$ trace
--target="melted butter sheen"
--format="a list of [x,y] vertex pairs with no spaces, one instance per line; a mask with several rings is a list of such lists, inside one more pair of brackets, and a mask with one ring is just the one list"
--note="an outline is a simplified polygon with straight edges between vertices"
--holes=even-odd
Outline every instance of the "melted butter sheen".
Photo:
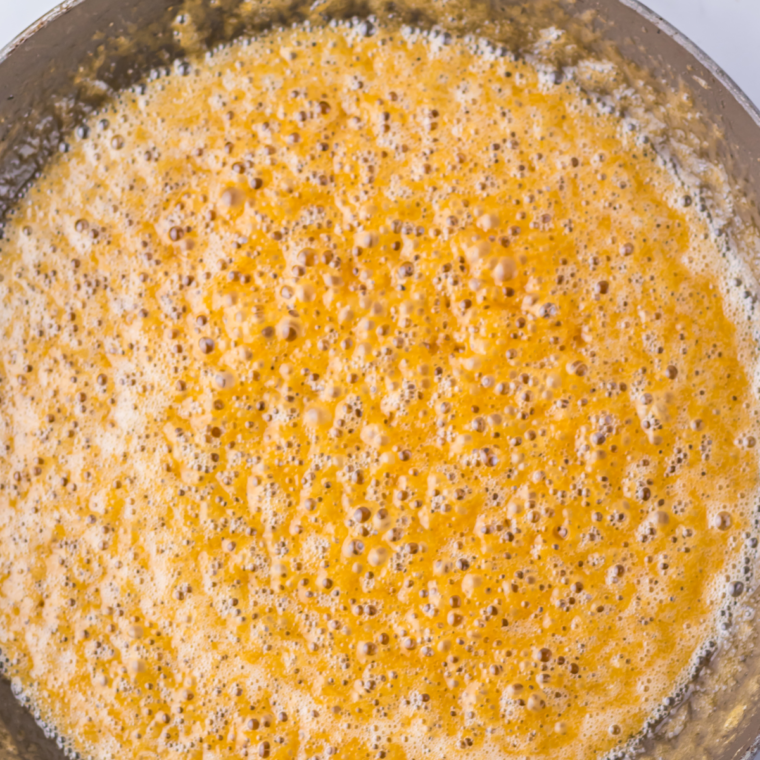
[[370,39],[337,30],[284,32],[228,50],[120,99],[54,163],[21,204],[3,242],[0,503],[0,641],[8,673],[75,748],[96,758],[261,758],[598,757],[629,740],[688,676],[698,649],[715,633],[719,609],[741,590],[742,554],[758,472],[754,447],[757,409],[739,353],[736,329],[701,262],[718,253],[702,222],[651,152],[567,84],[544,83],[532,66],[382,30]]

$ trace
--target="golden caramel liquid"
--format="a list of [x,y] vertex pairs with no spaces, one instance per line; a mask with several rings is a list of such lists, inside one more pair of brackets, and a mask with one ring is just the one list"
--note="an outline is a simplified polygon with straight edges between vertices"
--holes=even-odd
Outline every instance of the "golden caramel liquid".
[[705,644],[720,634],[731,600],[742,595],[758,470],[755,442],[758,414],[739,319],[718,285],[721,253],[692,202],[636,132],[567,83],[472,45],[399,30],[363,36],[350,27],[279,32],[228,49],[120,97],[53,163],[20,204],[2,242],[1,276],[0,647],[16,686],[76,749],[93,758],[535,758],[594,759],[625,745],[688,679]]

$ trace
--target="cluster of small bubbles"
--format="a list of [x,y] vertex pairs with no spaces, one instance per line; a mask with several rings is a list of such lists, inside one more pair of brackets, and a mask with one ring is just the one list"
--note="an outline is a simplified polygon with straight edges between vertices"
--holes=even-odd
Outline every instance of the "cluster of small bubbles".
[[[474,40],[356,21],[320,30],[292,29],[217,50],[205,61],[175,61],[81,127],[8,226],[2,262],[4,360],[0,374],[3,442],[0,623],[6,634],[3,669],[64,734],[99,756],[330,757],[447,755],[585,758],[619,750],[677,691],[751,582],[749,512],[757,486],[758,408],[734,323],[705,274],[685,261],[707,230],[691,203],[669,201],[675,181],[651,163],[651,149],[621,138],[618,120],[585,102],[573,84]],[[175,32],[187,34],[187,17],[176,18]]]

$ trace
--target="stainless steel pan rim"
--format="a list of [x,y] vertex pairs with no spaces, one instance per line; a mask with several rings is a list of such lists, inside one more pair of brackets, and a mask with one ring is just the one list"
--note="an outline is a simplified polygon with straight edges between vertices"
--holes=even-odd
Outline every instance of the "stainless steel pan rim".
[[[755,104],[732,78],[701,48],[669,22],[639,0],[615,0],[634,11],[676,42],[696,59],[732,96],[751,117],[760,129],[760,104]],[[64,0],[30,25],[0,49],[0,64],[4,61],[18,48],[28,41],[40,30],[87,0]]]
[[39,18],[18,34],[0,50],[0,62],[5,60],[19,47],[34,36],[40,29],[48,25],[80,3],[87,1],[85,0],[64,0]]
[[[630,8],[671,38],[687,51],[705,67],[712,75],[733,97],[752,118],[760,128],[760,105],[755,105],[739,86],[714,60],[689,38],[681,32],[669,22],[638,0],[619,0],[617,1]],[[704,86],[697,81],[698,86]]]

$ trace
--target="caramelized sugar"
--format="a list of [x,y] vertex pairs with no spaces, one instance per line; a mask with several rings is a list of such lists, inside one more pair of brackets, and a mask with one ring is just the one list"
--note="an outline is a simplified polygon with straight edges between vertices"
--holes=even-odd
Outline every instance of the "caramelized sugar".
[[644,141],[574,87],[470,44],[417,34],[337,28],[281,32],[234,47],[122,97],[54,163],[22,202],[3,242],[0,325],[3,334],[2,399],[0,644],[17,685],[76,749],[97,758],[258,757],[266,758],[596,757],[626,744],[684,683],[742,585],[751,498],[757,489],[756,406],[737,318],[716,285],[721,253],[692,204]]

